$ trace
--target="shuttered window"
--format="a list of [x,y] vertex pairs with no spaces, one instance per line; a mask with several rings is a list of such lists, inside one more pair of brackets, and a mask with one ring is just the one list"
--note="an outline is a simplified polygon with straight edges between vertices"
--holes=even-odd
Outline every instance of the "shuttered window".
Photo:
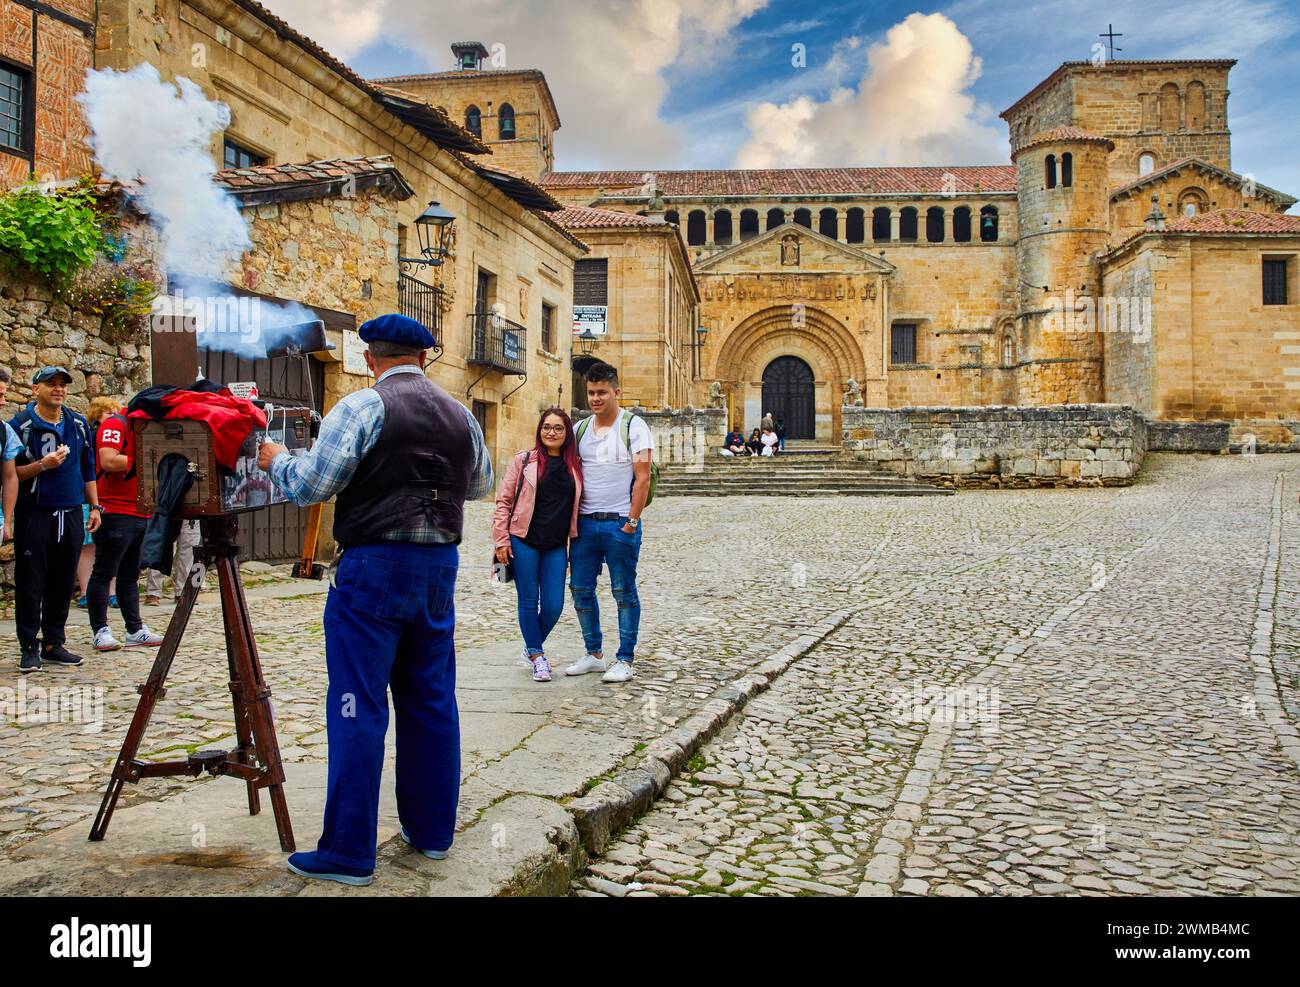
[[913,364],[917,362],[916,344],[917,328],[916,324],[896,324],[891,327],[891,353],[890,360],[891,364]]
[[574,283],[574,305],[608,305],[608,261],[606,258],[577,260],[575,264]]
[[1288,258],[1264,258],[1263,263],[1263,304],[1270,305],[1288,305],[1287,277],[1288,271]]

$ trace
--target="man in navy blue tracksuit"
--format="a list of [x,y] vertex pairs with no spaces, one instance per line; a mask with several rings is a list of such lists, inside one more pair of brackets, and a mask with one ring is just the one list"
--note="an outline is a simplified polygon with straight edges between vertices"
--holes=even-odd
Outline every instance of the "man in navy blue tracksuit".
[[365,359],[376,379],[374,387],[348,395],[322,420],[318,440],[305,456],[292,456],[282,445],[264,444],[258,460],[277,486],[299,505],[322,502],[337,494],[333,533],[343,552],[336,565],[324,615],[328,688],[326,715],[329,757],[323,830],[316,851],[292,854],[288,867],[301,876],[357,885],[371,884],[376,857],[377,819],[390,687],[396,712],[396,793],[403,840],[429,858],[444,858],[453,840],[460,781],[460,736],[455,696],[454,597],[464,500],[481,497],[492,489],[492,469],[481,431],[471,412],[428,379],[422,369],[434,339],[421,323],[400,315],[383,315],[360,326],[359,335],[368,345]]
[[90,504],[88,531],[99,528],[102,510],[98,500],[93,444],[87,419],[64,406],[72,376],[65,368],[48,365],[33,375],[33,400],[9,422],[24,448],[16,460],[19,490],[14,519],[15,585],[15,614],[21,653],[20,672],[41,672],[45,665],[79,666],[83,659],[65,648],[65,627],[81,548],[85,540],[81,505]]

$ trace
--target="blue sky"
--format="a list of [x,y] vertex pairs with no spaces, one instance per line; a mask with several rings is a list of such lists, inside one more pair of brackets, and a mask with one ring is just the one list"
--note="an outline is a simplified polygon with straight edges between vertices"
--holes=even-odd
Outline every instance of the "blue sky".
[[[270,4],[334,50],[370,77],[450,68],[446,43],[464,37],[505,44],[515,67],[541,67],[554,89],[564,126],[557,136],[557,168],[723,168],[746,164],[981,164],[1007,161],[1006,130],[997,115],[1065,60],[1087,59],[1109,22],[1122,34],[1120,58],[1235,58],[1229,106],[1234,168],[1294,194],[1300,194],[1300,164],[1295,155],[1300,92],[1300,12],[1281,0],[1192,0],[1154,4],[959,0],[943,5],[781,0],[674,0],[672,15],[625,0],[485,0],[472,5],[428,0],[416,14],[397,0],[353,0],[346,9],[373,9],[375,28],[355,50],[329,38],[329,3],[296,9],[295,0]],[[867,54],[874,46],[908,50],[898,63],[921,77],[895,85],[880,72],[869,86]],[[791,65],[794,44],[806,46],[806,68]],[[754,116],[754,107],[770,107],[767,118]],[[908,22],[910,42],[895,30]],[[656,35],[654,46],[639,41],[649,33]],[[642,77],[625,67],[641,62]],[[935,120],[928,133],[919,120]]]

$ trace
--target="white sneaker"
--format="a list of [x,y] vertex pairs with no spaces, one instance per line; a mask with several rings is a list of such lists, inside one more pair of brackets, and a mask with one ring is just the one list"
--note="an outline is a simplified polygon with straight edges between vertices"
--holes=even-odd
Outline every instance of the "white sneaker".
[[120,649],[123,646],[113,636],[109,628],[105,626],[96,631],[94,637],[94,646],[97,651],[112,651]]
[[602,677],[601,681],[608,683],[616,683],[630,681],[634,676],[634,672],[632,663],[620,660],[616,660],[609,669]]
[[533,664],[531,656],[529,654],[527,647],[524,647],[521,653],[521,663],[525,666],[531,668]]
[[151,631],[145,624],[138,632],[127,633],[125,647],[152,647],[159,646],[163,640],[163,636]]
[[597,657],[588,653],[583,658],[567,667],[565,671],[567,675],[574,676],[586,674],[593,671],[605,671],[607,667],[606,660],[602,657]]

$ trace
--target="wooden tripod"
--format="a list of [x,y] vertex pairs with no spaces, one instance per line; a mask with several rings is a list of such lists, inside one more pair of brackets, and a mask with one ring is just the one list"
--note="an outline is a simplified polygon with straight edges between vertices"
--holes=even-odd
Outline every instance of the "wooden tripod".
[[259,788],[268,788],[282,850],[289,853],[296,849],[284,791],[284,774],[273,719],[269,690],[264,678],[237,564],[236,521],[232,514],[200,519],[202,546],[197,550],[203,563],[215,563],[218,576],[237,741],[236,749],[200,751],[183,760],[144,762],[136,758],[156,703],[165,695],[164,685],[200,590],[197,565],[185,586],[147,679],[138,689],[141,696],[89,837],[91,841],[103,840],[124,784],[145,778],[176,775],[230,775],[246,781],[250,816],[260,814]]

